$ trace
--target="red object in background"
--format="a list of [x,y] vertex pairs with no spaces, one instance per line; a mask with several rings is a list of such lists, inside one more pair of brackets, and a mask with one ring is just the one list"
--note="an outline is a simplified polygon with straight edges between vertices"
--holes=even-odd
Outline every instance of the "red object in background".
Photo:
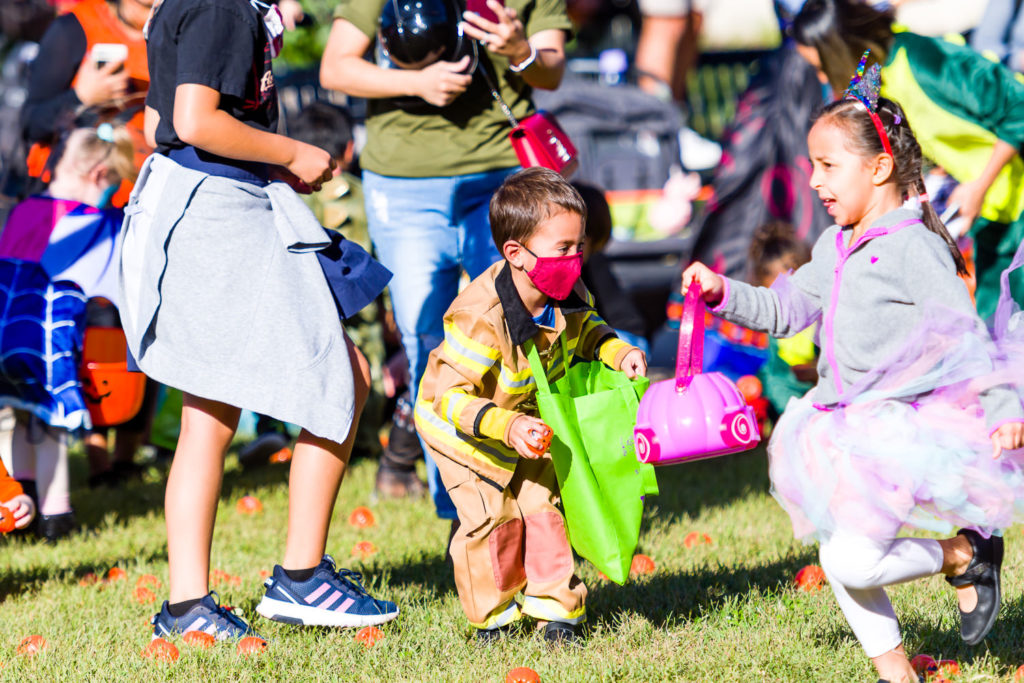
[[538,673],[534,670],[528,667],[517,667],[509,672],[504,683],[540,683],[541,679]]
[[935,659],[929,655],[925,654],[915,655],[911,661],[911,666],[918,675],[922,675],[926,677],[938,671],[938,665]]
[[31,635],[23,638],[17,649],[17,654],[29,657],[34,656],[47,648],[48,644],[44,637],[40,635]]
[[650,574],[654,572],[656,568],[655,562],[648,556],[641,554],[635,554],[631,562],[630,573],[632,575],[639,575]]
[[290,462],[293,454],[291,448],[285,447],[270,456],[269,461],[272,464],[281,464]]
[[111,582],[115,582],[127,578],[127,573],[124,569],[117,567],[113,567],[108,571],[107,576],[107,580]]
[[1016,671],[1013,679],[1015,683],[1019,683],[1024,682],[1024,665],[1021,665]]
[[267,648],[267,642],[261,638],[253,636],[249,636],[241,639],[236,647],[238,654],[243,655],[262,654]]
[[372,512],[367,508],[363,506],[359,506],[353,510],[349,518],[349,524],[354,527],[359,528],[365,528],[373,526],[376,523]]
[[156,601],[156,594],[151,590],[143,586],[138,586],[134,592],[134,600],[140,604],[148,604]]
[[237,511],[244,514],[256,514],[262,512],[263,508],[261,501],[256,497],[247,495],[239,499],[236,505]]
[[800,590],[809,592],[818,590],[822,587],[826,579],[823,569],[819,566],[815,565],[807,565],[798,571],[794,579],[795,583]]
[[768,418],[768,412],[769,402],[763,395],[763,385],[760,379],[753,375],[745,375],[737,380],[737,387],[747,403],[753,410],[758,423],[759,428],[763,434],[765,425]]
[[703,534],[698,532],[690,532],[684,539],[684,546],[689,549],[696,545],[703,544],[701,543],[710,545],[712,541],[711,537],[707,534]]
[[161,583],[153,574],[144,574],[137,579],[136,586],[137,587],[149,586],[155,589],[159,589],[161,587]]
[[201,631],[192,630],[185,633],[182,640],[188,645],[192,647],[197,647],[203,649],[207,649],[213,646],[216,641],[215,637],[211,634]]
[[954,660],[941,660],[937,662],[937,671],[938,677],[936,681],[949,679],[960,674],[960,665]]
[[15,529],[15,520],[13,512],[6,507],[0,505],[0,533],[9,533]]
[[176,646],[162,638],[156,638],[144,649],[141,656],[145,658],[151,658],[157,661],[169,662],[173,662],[177,660],[179,656],[179,652]]
[[360,541],[355,544],[353,548],[352,555],[365,559],[377,553],[378,549],[371,541]]
[[357,632],[354,638],[357,642],[361,643],[366,649],[374,646],[378,642],[384,638],[384,633],[379,629],[373,626],[369,626],[361,629]]
[[[466,0],[466,11],[476,13],[482,18],[493,23],[499,23],[499,19],[496,13],[487,6],[487,0]],[[497,0],[503,7],[505,4],[504,0]]]

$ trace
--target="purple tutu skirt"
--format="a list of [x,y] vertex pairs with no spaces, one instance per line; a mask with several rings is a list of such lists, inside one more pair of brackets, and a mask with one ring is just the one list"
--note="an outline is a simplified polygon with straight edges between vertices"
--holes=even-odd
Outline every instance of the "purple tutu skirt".
[[1024,314],[1008,295],[1008,273],[1024,263],[1024,245],[1004,275],[1002,298],[990,330],[980,320],[938,308],[925,314],[926,323],[914,333],[898,356],[848,390],[846,403],[829,409],[814,406],[813,390],[801,398],[791,400],[774,430],[768,449],[772,492],[791,518],[796,538],[824,541],[835,531],[880,538],[911,528],[947,533],[958,527],[973,528],[986,535],[1024,520],[1024,449],[1004,452],[996,460],[979,396],[988,390],[1014,392],[1020,400],[1024,391]]

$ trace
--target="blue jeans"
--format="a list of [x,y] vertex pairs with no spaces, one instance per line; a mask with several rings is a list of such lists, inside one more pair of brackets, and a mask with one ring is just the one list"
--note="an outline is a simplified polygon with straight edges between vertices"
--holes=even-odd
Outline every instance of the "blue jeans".
[[[389,285],[396,320],[408,358],[414,403],[429,353],[443,341],[443,316],[456,297],[462,270],[474,279],[502,257],[492,241],[488,218],[489,200],[505,178],[516,171],[517,167],[475,174],[448,177],[414,178],[387,177],[364,170],[363,183],[369,232],[379,259],[394,275]],[[439,518],[456,519],[456,513],[429,452],[424,448],[430,490]]]

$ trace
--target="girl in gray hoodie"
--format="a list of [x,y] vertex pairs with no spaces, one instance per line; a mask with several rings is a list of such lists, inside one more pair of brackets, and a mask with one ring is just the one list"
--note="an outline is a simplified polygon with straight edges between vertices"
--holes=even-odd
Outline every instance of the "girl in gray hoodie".
[[[917,680],[903,647],[896,617],[883,587],[943,572],[958,590],[962,638],[971,645],[983,640],[999,610],[1002,540],[998,530],[1024,519],[1024,450],[1024,413],[1020,395],[1024,382],[1024,324],[1008,333],[1012,303],[1005,288],[1001,323],[993,338],[977,316],[962,275],[967,273],[964,260],[924,195],[920,148],[898,104],[881,98],[863,83],[820,113],[808,138],[814,168],[811,184],[836,222],[814,245],[811,261],[765,289],[725,278],[695,262],[683,274],[683,292],[696,280],[714,313],[738,324],[787,338],[820,321],[819,383],[802,398],[790,400],[768,447],[773,494],[791,517],[796,536],[820,541],[820,560],[845,617],[884,681]],[[895,538],[903,527],[948,533],[956,526],[965,527],[949,539]]]

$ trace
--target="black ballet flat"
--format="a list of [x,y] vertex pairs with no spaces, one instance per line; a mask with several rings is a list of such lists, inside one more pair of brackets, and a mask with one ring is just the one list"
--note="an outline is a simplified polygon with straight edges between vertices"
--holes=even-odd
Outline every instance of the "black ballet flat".
[[981,642],[993,627],[1000,608],[1001,596],[1001,587],[1000,576],[1004,547],[1003,538],[995,536],[986,539],[972,529],[961,529],[957,533],[964,536],[969,542],[974,554],[966,571],[958,576],[946,577],[946,582],[955,587],[974,586],[977,594],[977,605],[973,611],[967,612],[960,610],[961,620],[960,630],[962,639],[967,645],[973,646]]

